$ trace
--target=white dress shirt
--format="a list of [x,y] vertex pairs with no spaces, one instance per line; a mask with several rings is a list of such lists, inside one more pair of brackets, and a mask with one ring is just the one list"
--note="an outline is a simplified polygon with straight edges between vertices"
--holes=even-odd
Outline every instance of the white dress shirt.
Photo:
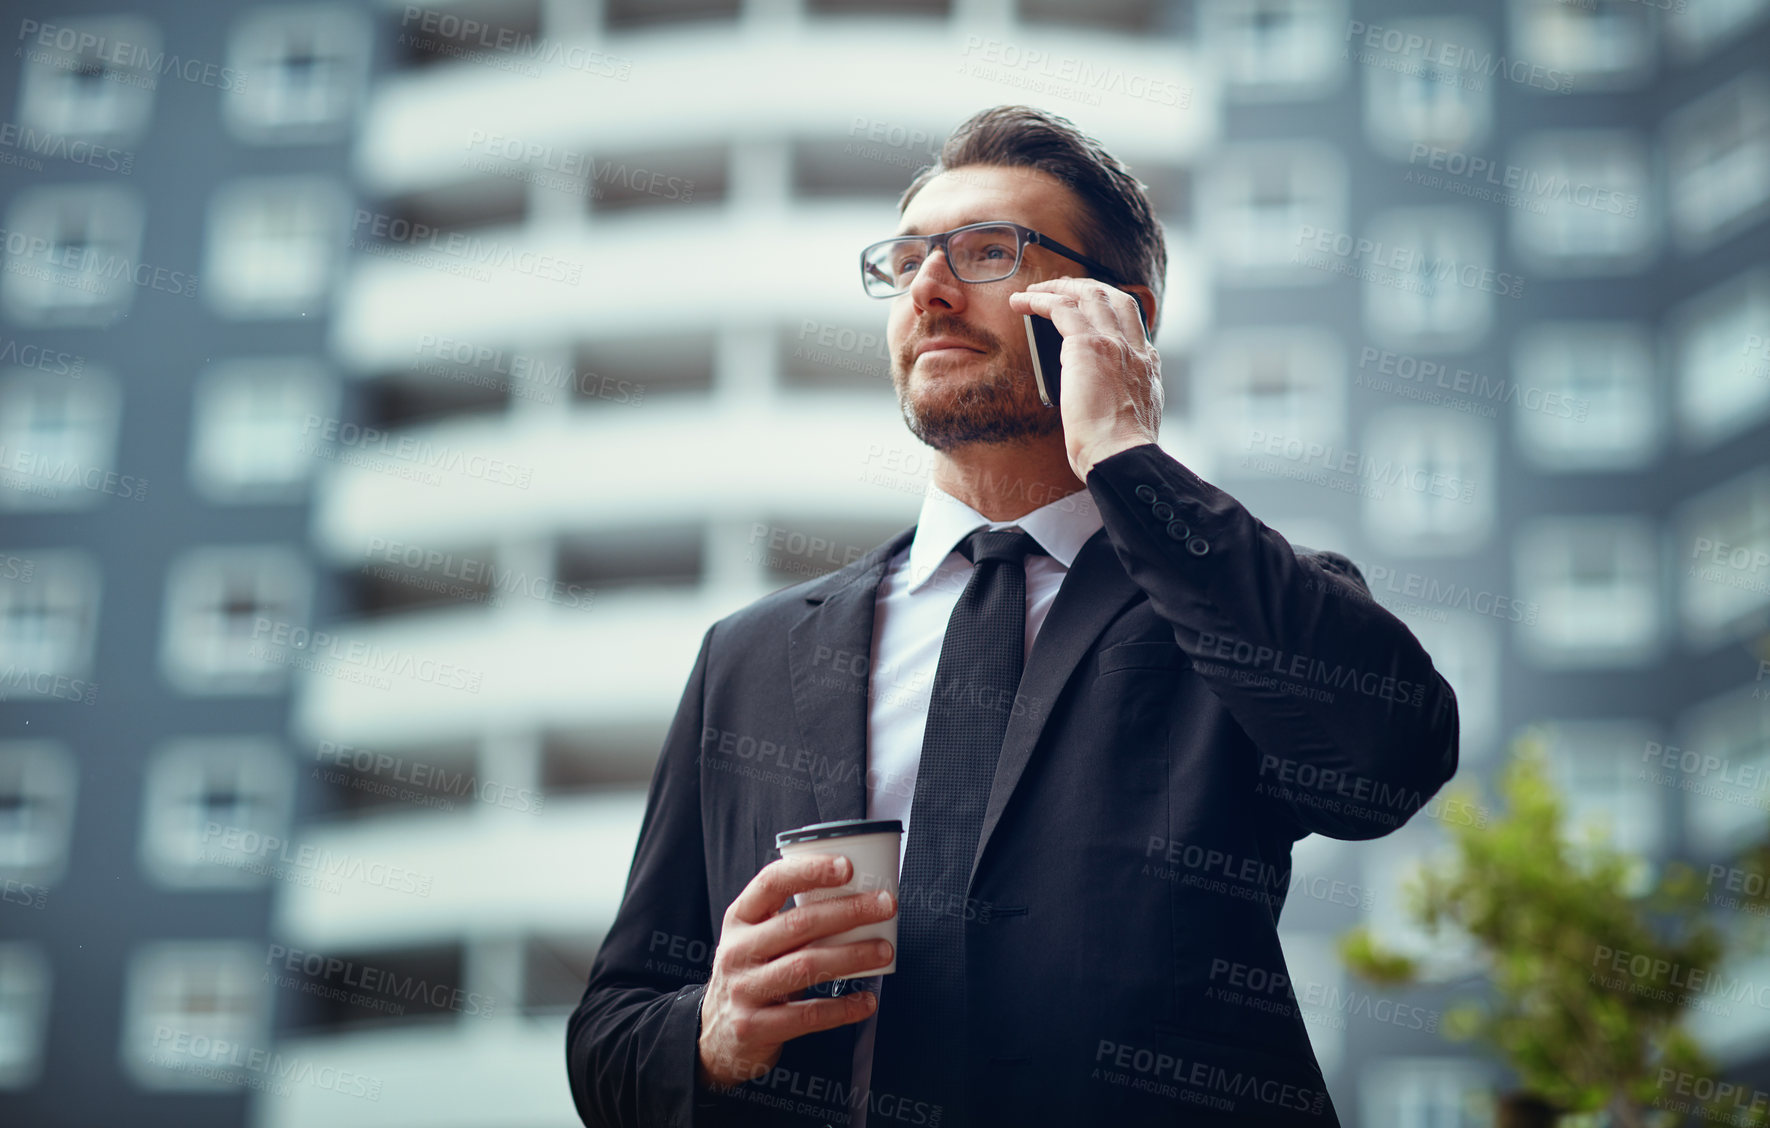
[[[1027,608],[1024,656],[1030,658],[1036,636],[1081,546],[1104,525],[1088,489],[1063,496],[1013,521],[992,521],[932,484],[926,493],[913,539],[894,557],[877,591],[871,653],[867,745],[867,819],[902,819],[906,830],[900,851],[900,870],[907,847],[912,803],[933,684],[947,624],[975,566],[956,550],[960,541],[976,528],[1019,528],[1032,536],[1046,555],[1027,555],[1025,562]],[[856,1093],[867,1093],[878,1010],[858,1026],[853,1079]],[[849,1128],[865,1128],[868,1106],[864,1101],[855,1110]],[[867,987],[878,992],[884,976],[874,976]],[[889,992],[883,992],[880,1006],[889,1006]]]

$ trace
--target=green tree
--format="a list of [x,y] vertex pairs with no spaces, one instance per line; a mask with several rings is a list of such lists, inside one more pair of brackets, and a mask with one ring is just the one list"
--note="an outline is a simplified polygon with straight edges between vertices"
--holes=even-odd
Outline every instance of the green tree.
[[[1499,783],[1503,809],[1484,825],[1447,826],[1453,848],[1447,858],[1427,864],[1409,891],[1411,913],[1431,936],[1457,932],[1473,941],[1492,983],[1486,999],[1458,1003],[1445,1016],[1446,1037],[1484,1042],[1512,1066],[1524,1091],[1511,1097],[1515,1107],[1546,1107],[1565,1114],[1607,1114],[1612,1124],[1633,1128],[1678,1123],[1691,1111],[1723,1123],[1765,1125],[1766,1109],[1753,1105],[1750,1086],[1719,1090],[1716,1068],[1682,1025],[1689,1009],[1726,979],[1716,975],[1735,941],[1704,909],[1704,887],[1690,866],[1673,862],[1652,880],[1645,862],[1594,834],[1577,843],[1568,838],[1560,795],[1547,774],[1543,738],[1532,732],[1517,741]],[[1399,986],[1419,981],[1419,961],[1385,948],[1362,926],[1341,938],[1341,955],[1358,975],[1379,985]],[[1476,805],[1477,789],[1460,783],[1446,795]],[[1601,1116],[1569,1116],[1565,1122],[1600,1122]]]

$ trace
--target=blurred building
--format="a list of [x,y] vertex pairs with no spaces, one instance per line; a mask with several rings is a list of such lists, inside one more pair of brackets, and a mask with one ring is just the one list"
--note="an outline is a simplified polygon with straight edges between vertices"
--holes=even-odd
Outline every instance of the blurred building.
[[[437,661],[453,672],[429,682],[308,678],[297,706],[297,744],[325,769],[301,837],[322,850],[410,869],[427,889],[285,887],[275,925],[279,944],[457,991],[443,1005],[392,1015],[349,1002],[286,1023],[283,1052],[341,1063],[386,1083],[378,1103],[311,1090],[257,1104],[262,1125],[576,1123],[560,1066],[564,1026],[623,891],[648,781],[705,626],[772,590],[839,568],[915,520],[930,463],[899,418],[882,341],[885,307],[861,293],[854,255],[895,226],[895,198],[950,128],[975,109],[1024,97],[1000,52],[1065,51],[1134,72],[1138,94],[1098,95],[1075,111],[1158,187],[1164,212],[1183,236],[1188,162],[1215,129],[1209,93],[1189,71],[1175,28],[1146,4],[1106,5],[1077,27],[1056,6],[991,4],[517,3],[385,7],[376,36],[390,51],[356,141],[355,168],[368,201],[356,215],[357,256],[334,323],[337,360],[355,378],[347,424],[396,436],[414,455],[335,469],[316,498],[314,546],[349,599],[333,629],[380,651]],[[1197,315],[1169,316],[1177,342]],[[1193,308],[1184,268],[1171,291]],[[706,966],[711,953],[667,953]]]
[[264,650],[275,633],[305,630],[326,589],[309,551],[309,483],[318,461],[298,447],[305,418],[335,414],[338,384],[325,353],[329,299],[345,257],[341,232],[349,216],[348,140],[367,75],[368,18],[347,6],[236,8],[228,5],[69,3],[12,8],[0,87],[9,103],[0,131],[0,196],[6,244],[0,298],[0,716],[0,1121],[16,1124],[132,1123],[237,1125],[249,1117],[247,1058],[271,1053],[274,992],[263,982],[273,887],[294,876],[279,847],[291,833],[297,766],[286,736],[293,655]]
[[[265,1125],[575,1124],[561,1065],[564,1024],[622,892],[652,767],[706,625],[770,591],[843,566],[915,519],[930,460],[899,419],[882,342],[885,307],[860,293],[854,252],[891,229],[896,197],[953,126],[980,107],[1021,100],[1070,116],[1147,181],[1171,241],[1161,345],[1169,395],[1163,445],[1296,543],[1344,551],[1429,649],[1462,703],[1464,776],[1486,777],[1522,728],[1539,724],[1577,808],[1641,851],[1717,858],[1764,828],[1761,783],[1770,767],[1770,255],[1770,38],[1762,0],[1466,2],[1395,15],[1358,0],[489,0],[109,7],[80,0],[22,18],[0,87],[17,93],[0,131],[0,521],[0,1121]],[[1387,840],[1299,843],[1283,927],[1289,969],[1337,1105],[1349,1126],[1476,1125],[1499,1071],[1432,1033],[1447,1002],[1478,987],[1464,954],[1434,949],[1406,923],[1400,883],[1465,810],[1438,803]],[[1339,970],[1333,940],[1357,922],[1432,956],[1442,985],[1405,995],[1374,993]],[[1770,1010],[1706,1010],[1702,1029],[1733,1064],[1770,1060]]]
[[[1770,635],[1770,367],[1766,367],[1770,119],[1764,3],[1514,0],[1407,12],[1354,0],[1202,3],[1198,38],[1223,69],[1225,143],[1202,167],[1197,228],[1215,251],[1217,316],[1194,370],[1192,421],[1220,441],[1218,482],[1295,541],[1344,551],[1359,563],[1377,598],[1408,622],[1460,695],[1464,776],[1489,776],[1512,736],[1539,725],[1577,820],[1607,825],[1620,843],[1654,857],[1680,850],[1708,860],[1766,829],[1758,773],[1770,758]],[[1469,995],[1471,964],[1409,928],[1397,885],[1450,824],[1483,815],[1437,803],[1396,836],[1366,845],[1306,839],[1298,857],[1356,879],[1380,936],[1435,957],[1438,976],[1459,988],[1418,994],[1386,1009],[1338,970],[1330,946],[1336,907],[1293,894],[1285,916],[1286,953],[1337,1101],[1368,1125],[1473,1125],[1496,1072],[1422,1033],[1451,999]],[[1696,1024],[1735,1065],[1770,1052],[1770,1011],[1746,1005],[1700,1011]],[[1696,769],[1660,766],[1667,745],[1714,757]]]

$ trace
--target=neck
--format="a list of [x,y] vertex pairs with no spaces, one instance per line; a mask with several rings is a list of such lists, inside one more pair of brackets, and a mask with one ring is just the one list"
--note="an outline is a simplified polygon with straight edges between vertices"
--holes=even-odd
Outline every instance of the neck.
[[1073,473],[1060,432],[1052,436],[1005,443],[971,443],[950,451],[936,451],[931,477],[931,483],[992,521],[1012,521],[1060,498],[1086,488],[1084,482]]

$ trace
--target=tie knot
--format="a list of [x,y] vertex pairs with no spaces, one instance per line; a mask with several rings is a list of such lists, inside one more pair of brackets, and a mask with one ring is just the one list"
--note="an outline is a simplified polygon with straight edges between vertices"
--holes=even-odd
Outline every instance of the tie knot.
[[976,564],[989,560],[1002,560],[1020,563],[1029,554],[1047,555],[1031,535],[1020,529],[985,529],[974,530],[960,541],[958,549],[966,558]]

